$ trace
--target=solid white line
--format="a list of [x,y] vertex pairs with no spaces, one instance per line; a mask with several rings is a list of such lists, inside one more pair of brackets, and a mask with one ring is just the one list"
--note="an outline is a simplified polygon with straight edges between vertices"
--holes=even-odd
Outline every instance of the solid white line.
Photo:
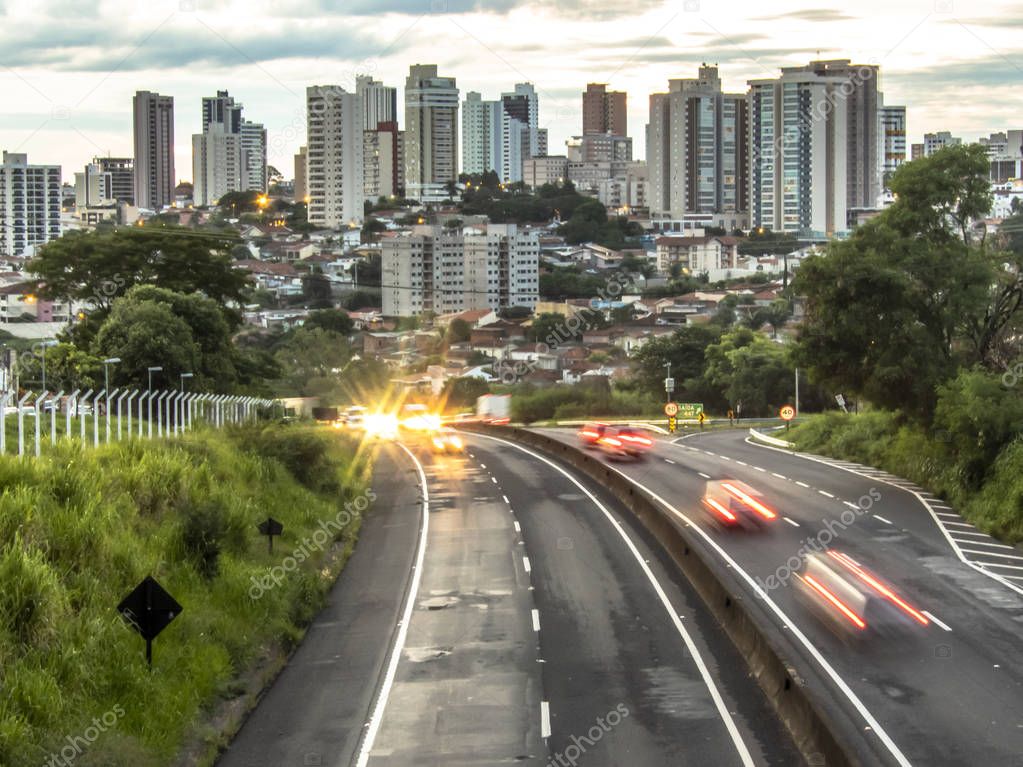
[[[1005,544],[993,542],[968,540],[970,541],[962,541],[967,545],[977,545],[995,548],[1006,549],[1012,551],[1019,551],[1015,548]],[[987,536],[986,532],[979,535]]]
[[540,632],[540,624],[539,611],[536,609],[532,609],[531,614],[533,630],[536,632]]
[[549,738],[552,731],[550,718],[549,703],[548,701],[541,701],[541,738]]
[[[1023,588],[1008,581],[997,573],[993,573],[969,560],[952,537],[946,526],[951,525],[973,527],[959,522],[949,522],[943,523],[938,518],[932,506],[923,496],[919,490],[903,490],[912,493],[925,507],[941,533],[945,538],[959,560],[973,569],[998,582],[1019,594],[1023,595]],[[817,457],[801,453],[796,453],[760,444],[747,438],[745,442],[753,446],[778,452],[831,467],[870,479],[875,479],[886,484],[898,486],[886,479],[877,477],[873,477],[859,471],[841,466]]]
[[965,553],[970,553],[988,557],[996,557],[1001,559],[1005,559],[1023,561],[1023,556],[1002,554],[996,552],[973,550],[973,549],[960,549]]
[[791,525],[795,527],[800,527],[799,523],[798,523],[791,519],[787,517],[783,517],[784,520]]
[[[990,537],[989,534],[982,532],[978,531],[962,530],[963,531],[955,530],[957,531],[952,531],[953,535],[967,535],[980,536],[986,538]],[[964,541],[964,543],[981,543],[978,541]]]
[[977,562],[975,564],[979,565],[982,569],[986,567],[995,567],[1007,569],[1019,570],[1023,570],[1023,567],[1012,565],[1001,564],[987,561]]
[[831,498],[836,497],[832,494],[824,490],[818,490],[817,492],[822,495]]
[[893,524],[891,521],[875,513],[874,518],[884,523],[891,525]]
[[960,519],[961,515],[955,513],[941,512],[936,512],[937,516],[943,517],[947,517],[955,519]]
[[510,504],[510,502],[507,496],[505,495],[502,496],[504,502],[507,504]]
[[927,610],[923,610],[920,612],[933,622],[946,631],[950,632],[952,631],[951,627],[950,627]]
[[970,523],[962,522],[940,522],[939,520],[939,524],[946,526],[958,526],[962,527],[975,528],[975,526]]
[[805,648],[860,714],[866,724],[878,737],[901,767],[913,767],[878,721],[822,654],[759,585],[753,577],[748,573],[705,531],[691,519],[649,488],[610,465],[609,468],[649,494],[654,499],[682,520],[712,548],[735,572],[739,574],[756,596],[762,599],[780,621]]
[[787,480],[788,478],[784,475],[774,472],[770,473],[775,477],[783,480]]
[[517,521],[513,521],[513,525],[516,532],[521,532],[521,530],[520,523]]
[[703,478],[708,480],[711,478],[710,475],[706,474],[702,472],[698,472],[698,475]]
[[718,456],[720,460],[727,461],[731,461],[732,459],[726,456],[722,455]]
[[524,555],[522,559],[523,561],[523,566],[526,573],[529,574],[531,571],[531,564],[529,558]]
[[357,767],[364,767],[367,763],[385,711],[407,635],[422,575],[428,535],[429,505],[429,494],[426,475],[421,463],[411,450],[403,444],[397,443],[413,461],[418,471],[422,488],[422,518],[420,534],[420,540],[413,572],[404,608],[387,668],[358,756]]
[[[742,764],[746,767],[753,767],[755,763],[733,719],[732,715],[723,699],[699,649],[675,611],[667,595],[631,539],[620,524],[610,512],[588,488],[566,470],[551,460],[542,455],[515,443],[487,435],[478,435],[499,442],[515,448],[546,464],[561,474],[584,493],[604,515],[621,537],[632,554],[662,603],[676,629],[682,638],[708,689],[717,710],[732,740]],[[874,729],[883,732],[879,725],[873,723]],[[625,477],[623,473],[612,467],[608,467]],[[902,767],[910,767],[907,761]]]
[[808,488],[811,486],[801,481],[796,480],[796,484],[804,488]]

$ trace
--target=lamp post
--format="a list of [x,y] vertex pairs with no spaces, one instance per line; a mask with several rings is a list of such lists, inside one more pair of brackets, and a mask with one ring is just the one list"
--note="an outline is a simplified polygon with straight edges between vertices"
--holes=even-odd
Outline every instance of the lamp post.
[[41,388],[43,392],[47,392],[46,385],[46,349],[58,344],[57,340],[51,339],[49,340],[45,340],[41,342],[42,349],[41,372],[42,373]]
[[104,367],[105,387],[106,391],[110,392],[109,383],[109,365],[116,364],[121,362],[121,358],[117,357],[112,357],[102,360],[102,363]]
[[152,376],[154,372],[160,372],[163,370],[162,366],[151,366],[147,368],[148,376],[148,387],[147,391],[149,403],[148,404],[148,435],[151,440],[153,434],[153,428],[152,417],[153,413],[152,390]]
[[176,411],[176,417],[179,418],[176,431],[183,434],[185,421],[185,409],[187,406],[186,398],[183,396],[185,392],[185,379],[194,378],[194,372],[180,373],[180,391],[182,395],[180,402],[180,406]]

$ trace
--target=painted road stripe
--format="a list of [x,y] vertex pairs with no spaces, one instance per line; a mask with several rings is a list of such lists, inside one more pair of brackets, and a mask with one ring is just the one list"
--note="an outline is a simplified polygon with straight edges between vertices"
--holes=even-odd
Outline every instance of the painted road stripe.
[[708,455],[711,456],[715,456],[716,454],[710,451],[708,451],[704,450],[703,452]]
[[703,478],[708,480],[711,478],[710,475],[706,474],[702,472],[698,472],[698,475]]
[[950,627],[931,613],[925,610],[921,610],[922,614],[946,631],[952,631],[951,627]]
[[743,466],[747,466],[749,465],[745,462],[737,459],[736,460],[735,462],[739,465]]
[[751,467],[760,472],[765,472],[766,474],[766,469],[763,468],[758,466]]
[[946,512],[936,512],[937,515],[943,517],[947,517],[955,519],[961,518],[959,514]]
[[879,515],[875,514],[874,513],[873,517],[884,523],[886,523],[890,525],[893,524],[891,521]]
[[552,732],[551,725],[549,705],[549,701],[541,701],[541,738],[549,738]]
[[818,493],[822,495],[831,498],[836,497],[832,494],[824,490],[818,490]]
[[525,572],[528,574],[531,572],[531,565],[530,561],[528,557],[524,556],[522,559]]
[[[961,531],[953,531],[953,535],[967,535],[980,536],[986,538],[990,538],[989,534],[983,532],[977,531],[971,531],[965,530]],[[970,541],[970,543],[980,543],[978,542]]]
[[988,557],[996,557],[1000,559],[1023,561],[1023,556],[1005,554],[1001,554],[996,552],[967,549],[960,549],[965,553],[970,553]]
[[856,504],[851,502],[846,501],[842,502],[849,507],[853,509],[859,510],[860,507]]
[[486,465],[481,462],[480,465],[480,466],[482,469],[486,469]]
[[510,505],[510,502],[507,496],[503,494],[502,498],[505,503]]
[[540,622],[539,611],[536,609],[532,609],[531,614],[533,630],[536,632],[540,632]]
[[497,484],[497,481],[495,477],[491,477],[492,482],[495,484]]
[[[965,541],[963,542],[969,545],[978,545],[996,548],[1006,549],[1012,551],[1018,551],[1013,547],[1002,543],[982,541],[972,541]],[[981,533],[981,535],[986,535],[988,534]]]
[[518,534],[521,530],[520,524],[517,520],[512,522],[515,530]]
[[791,525],[795,527],[800,527],[799,523],[798,523],[791,519],[787,517],[783,517],[784,520]]
[[796,484],[804,488],[808,488],[811,486],[801,481],[796,480]]
[[665,459],[666,462],[673,465],[676,465],[676,462],[672,460],[668,459]]
[[982,567],[994,567],[1008,569],[1019,570],[1023,570],[1023,567],[1012,565],[1001,564],[993,562],[985,561],[980,561],[974,560],[976,564],[980,565]]
[[718,457],[721,459],[719,460],[727,461],[731,461],[732,459],[726,456],[722,455]]
[[787,480],[787,476],[774,472],[772,472],[772,476],[783,480]]

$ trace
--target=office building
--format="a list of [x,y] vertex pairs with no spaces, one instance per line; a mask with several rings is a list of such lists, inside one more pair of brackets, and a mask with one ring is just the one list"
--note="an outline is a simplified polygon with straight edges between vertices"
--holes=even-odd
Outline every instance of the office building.
[[363,112],[363,130],[375,131],[381,123],[396,124],[398,120],[397,111],[397,91],[395,87],[387,86],[369,76],[359,76],[356,80],[356,92],[360,99]]
[[625,92],[608,91],[606,84],[589,83],[582,97],[583,123],[583,134],[610,134],[620,136],[627,136],[627,96]]
[[537,233],[520,231],[515,225],[491,224],[480,230],[453,231],[431,226],[417,226],[408,234],[386,239],[381,243],[382,255],[383,313],[387,316],[415,316],[427,311],[444,313],[487,308],[495,310],[512,306],[535,308],[538,299],[539,275],[539,237]]
[[1023,179],[1023,130],[1010,130],[1005,132],[994,133],[986,138],[981,138],[977,141],[986,148],[991,163],[989,179],[993,184],[1005,184],[1013,180]]
[[406,196],[423,201],[442,201],[448,197],[447,185],[457,180],[458,158],[458,121],[459,93],[455,79],[438,76],[437,65],[412,65],[406,82],[405,95],[405,174]]
[[90,207],[107,207],[117,204],[113,194],[113,181],[111,172],[104,172],[98,163],[94,162],[85,166],[84,171],[75,173],[75,204],[78,209]]
[[924,153],[924,143],[912,143],[911,146],[911,155],[910,159],[915,160],[920,159],[925,156]]
[[568,158],[564,155],[548,155],[525,160],[523,164],[523,182],[528,188],[535,189],[547,184],[554,185],[563,185],[568,176]]
[[202,133],[192,135],[193,177],[193,201],[196,206],[204,207],[216,204],[221,197],[230,192],[267,192],[267,136],[264,126],[243,119],[243,105],[236,102],[227,91],[218,91],[216,96],[202,98]]
[[906,144],[906,106],[882,105],[879,110],[879,116],[881,125],[880,134],[880,139],[882,143],[882,171],[883,189],[887,191],[889,182],[895,171],[907,161]]
[[242,169],[243,191],[256,191],[265,193],[268,187],[267,166],[267,132],[264,125],[248,121],[243,121],[241,129],[242,144]]
[[464,173],[479,174],[494,170],[503,183],[515,183],[523,180],[523,164],[531,158],[545,156],[547,152],[547,131],[538,127],[538,97],[531,83],[515,84],[515,91],[503,93],[499,101],[483,100],[478,92],[470,92],[462,106],[462,168]]
[[364,158],[364,199],[374,202],[383,197],[399,196],[403,194],[404,186],[403,170],[404,166],[404,132],[399,130],[396,122],[380,122],[375,130],[364,130],[363,154]]
[[670,79],[668,92],[652,94],[650,98],[650,116],[647,128],[648,199],[651,215],[670,218],[681,218],[694,213],[726,216],[730,221],[744,218],[749,209],[747,180],[748,108],[745,95],[723,93],[717,66],[701,66],[696,79]]
[[632,153],[632,138],[610,134],[587,134],[582,136],[575,136],[566,140],[566,154],[570,162],[582,162],[586,163],[601,162],[631,162],[633,158]]
[[134,156],[134,200],[137,207],[157,211],[174,203],[176,183],[174,161],[174,101],[172,97],[146,91],[138,91],[133,100]]
[[308,202],[307,165],[308,146],[302,146],[294,157],[294,186],[293,195],[295,202]]
[[923,156],[928,157],[946,146],[954,146],[963,144],[961,138],[952,136],[949,131],[941,131],[937,132],[924,134],[923,151]]
[[477,174],[481,175],[489,171],[496,171],[500,175],[502,144],[502,102],[494,100],[483,100],[479,92],[468,92],[462,104],[462,172],[473,175]]
[[25,256],[36,247],[61,237],[61,167],[54,165],[29,165],[27,155],[3,151],[3,162],[0,166],[0,256]]
[[109,189],[111,197],[118,202],[133,203],[134,199],[134,164],[132,158],[101,157],[94,157],[91,164],[98,166],[99,172],[105,174],[110,174]]
[[328,85],[307,87],[307,153],[308,219],[311,224],[327,228],[340,228],[362,222],[365,196],[364,175],[364,121],[362,113],[362,103],[357,94],[347,92],[339,86]]

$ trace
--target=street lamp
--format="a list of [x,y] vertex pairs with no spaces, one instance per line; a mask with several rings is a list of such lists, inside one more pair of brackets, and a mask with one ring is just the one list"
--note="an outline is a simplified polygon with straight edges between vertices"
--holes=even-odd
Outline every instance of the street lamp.
[[152,366],[147,368],[148,376],[148,390],[151,391],[152,389],[152,374],[155,372],[162,372],[163,370],[162,366]]
[[106,391],[110,392],[109,381],[109,366],[113,364],[121,363],[121,358],[117,357],[112,357],[103,360],[105,385]]
[[181,381],[180,386],[181,391],[184,392],[185,388],[185,382],[184,384],[185,379],[194,377],[194,373],[188,372],[186,373],[181,373],[180,376]]

